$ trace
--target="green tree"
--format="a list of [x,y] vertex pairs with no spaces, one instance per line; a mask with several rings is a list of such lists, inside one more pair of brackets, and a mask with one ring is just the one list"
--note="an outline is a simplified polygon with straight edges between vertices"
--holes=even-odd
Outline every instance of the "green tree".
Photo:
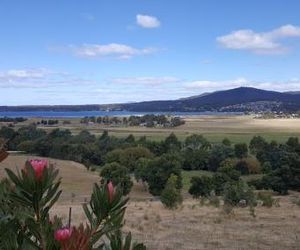
[[204,197],[208,197],[214,189],[214,180],[212,177],[203,175],[204,176],[196,176],[192,177],[191,181],[191,185],[189,189],[189,193],[195,198],[199,198],[200,196]]
[[240,158],[244,158],[248,156],[248,147],[246,143],[241,143],[239,144],[235,144],[234,148],[235,154],[236,157],[242,159]]
[[104,180],[104,182],[107,182],[112,181],[113,184],[116,185],[120,186],[124,195],[127,195],[130,191],[133,185],[133,183],[129,175],[128,169],[115,162],[111,163],[109,163],[104,165],[101,171],[100,175]]
[[178,176],[171,174],[171,175],[168,179],[165,187],[163,190],[160,198],[162,203],[168,208],[171,209],[176,209],[182,202],[181,190],[178,187],[177,189]]
[[147,181],[149,188],[149,192],[154,195],[160,195],[166,184],[169,177],[173,174],[177,176],[178,176],[177,181],[177,187],[178,189],[182,188],[181,166],[180,162],[171,155],[165,154],[160,157],[154,158],[155,159],[149,161],[147,168],[148,170]]

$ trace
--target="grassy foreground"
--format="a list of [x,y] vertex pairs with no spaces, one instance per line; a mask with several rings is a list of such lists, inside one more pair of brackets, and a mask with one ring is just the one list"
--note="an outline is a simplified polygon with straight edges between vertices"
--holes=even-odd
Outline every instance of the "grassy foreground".
[[[188,249],[192,250],[207,249],[276,249],[300,249],[300,207],[293,203],[293,199],[300,198],[300,194],[295,192],[288,196],[278,196],[280,207],[265,208],[259,205],[256,209],[256,218],[251,217],[247,208],[236,208],[232,214],[225,214],[222,209],[210,206],[201,206],[199,201],[194,200],[186,194],[183,204],[179,209],[172,211],[165,209],[158,200],[151,196],[140,183],[135,183],[130,196],[130,201],[127,208],[125,230],[132,232],[136,240],[144,242],[150,250],[159,250]],[[100,181],[97,173],[87,171],[83,165],[69,161],[49,159],[61,171],[63,195],[53,210],[53,214],[57,213],[67,221],[69,207],[73,207],[72,220],[75,224],[85,220],[81,204],[87,200],[94,182]],[[15,170],[17,166],[22,167],[26,159],[35,158],[24,155],[10,155],[4,162],[0,163],[0,178],[5,177],[4,166]],[[188,187],[188,181],[193,175],[209,174],[204,171],[183,172],[185,189]]]

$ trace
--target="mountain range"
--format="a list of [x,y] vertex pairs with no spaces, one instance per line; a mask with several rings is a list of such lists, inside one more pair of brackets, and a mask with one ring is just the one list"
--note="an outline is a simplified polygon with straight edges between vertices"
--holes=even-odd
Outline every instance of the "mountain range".
[[250,112],[271,111],[294,112],[300,110],[300,92],[282,92],[270,91],[247,87],[241,87],[233,89],[209,93],[205,93],[200,95],[174,100],[154,101],[149,101],[132,103],[118,104],[111,104],[103,105],[99,104],[85,105],[52,105],[42,106],[38,105],[34,106],[0,106],[0,111],[82,111],[113,110],[122,110],[138,112],[199,112],[204,111],[237,112]]

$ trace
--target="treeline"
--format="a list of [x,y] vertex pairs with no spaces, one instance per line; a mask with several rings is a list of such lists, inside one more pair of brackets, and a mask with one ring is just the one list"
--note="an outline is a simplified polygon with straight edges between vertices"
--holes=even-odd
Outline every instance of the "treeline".
[[14,123],[23,122],[27,120],[27,118],[19,117],[11,118],[13,117],[9,117],[3,116],[5,117],[0,117],[0,122],[12,122]]
[[107,125],[116,125],[135,126],[156,127],[176,127],[185,124],[184,120],[182,118],[178,117],[170,117],[163,115],[159,115],[150,114],[142,116],[118,117],[107,117],[109,116],[101,117],[94,117],[96,116],[86,117],[82,118],[80,122],[86,124],[91,123],[95,123]]
[[51,119],[47,120],[42,120],[35,123],[38,125],[55,125],[59,124],[59,121],[57,119],[53,120],[54,119]]
[[257,136],[253,137],[249,145],[245,143],[232,144],[229,139],[224,139],[221,143],[213,144],[201,135],[190,135],[183,141],[178,140],[175,134],[170,134],[165,140],[159,141],[149,140],[145,137],[135,138],[132,134],[125,138],[118,138],[110,135],[105,131],[101,136],[97,137],[84,130],[77,135],[72,135],[69,130],[55,129],[48,133],[34,125],[29,125],[16,130],[5,126],[0,129],[0,137],[7,141],[9,150],[19,150],[42,156],[78,161],[91,169],[100,168],[102,176],[122,185],[125,193],[129,192],[132,185],[129,174],[134,174],[137,180],[141,180],[148,184],[149,190],[153,195],[160,195],[165,187],[168,180],[172,175],[176,175],[176,188],[182,188],[181,170],[206,170],[216,173],[215,180],[194,180],[194,188],[206,182],[210,183],[216,193],[222,193],[226,184],[232,180],[239,180],[240,175],[257,174],[263,174],[261,179],[249,182],[250,185],[260,189],[271,189],[286,195],[290,189],[300,191],[300,144],[297,137],[290,137],[286,143],[280,144],[274,141],[268,143],[263,137]]

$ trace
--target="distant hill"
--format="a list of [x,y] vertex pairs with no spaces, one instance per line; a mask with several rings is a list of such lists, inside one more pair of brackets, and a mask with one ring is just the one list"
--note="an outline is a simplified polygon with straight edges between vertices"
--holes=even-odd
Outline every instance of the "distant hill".
[[129,111],[251,111],[255,109],[256,104],[262,109],[264,105],[266,109],[271,110],[293,111],[300,110],[300,94],[294,93],[294,94],[263,90],[254,88],[244,87],[210,93],[203,95],[171,101],[154,101],[135,103],[121,105],[123,108]]
[[199,95],[176,100],[154,101],[149,101],[133,103],[102,105],[98,104],[90,105],[66,105],[44,106],[0,106],[0,111],[87,111],[110,110],[122,110],[140,112],[173,112],[214,111],[241,112],[278,111],[289,112],[300,111],[300,92],[281,92],[269,91],[247,87],[238,88],[210,93],[206,93]]

